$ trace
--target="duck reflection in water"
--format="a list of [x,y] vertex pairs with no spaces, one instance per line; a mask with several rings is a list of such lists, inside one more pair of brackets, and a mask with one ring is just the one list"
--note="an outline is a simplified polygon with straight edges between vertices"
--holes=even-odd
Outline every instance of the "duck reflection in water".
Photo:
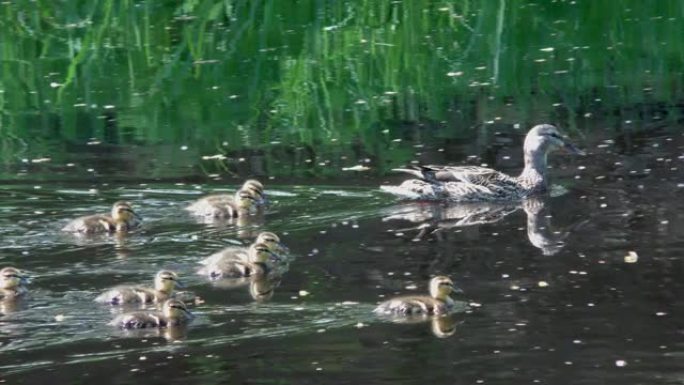
[[271,275],[267,276],[257,276],[238,278],[226,278],[212,281],[212,286],[222,289],[236,289],[248,287],[248,291],[253,300],[260,302],[264,302],[268,301],[273,297],[275,290],[281,283],[281,275]]
[[400,220],[405,220],[421,224],[411,228],[393,230],[396,232],[419,231],[412,239],[420,240],[428,236],[433,236],[442,241],[444,231],[449,229],[496,223],[500,221],[507,216],[521,209],[525,211],[527,218],[527,233],[530,243],[535,247],[540,249],[544,255],[553,255],[559,252],[565,245],[564,239],[580,224],[573,225],[566,231],[562,233],[557,233],[552,230],[547,200],[543,197],[531,197],[519,202],[488,202],[466,203],[422,202],[406,203],[392,207],[390,214],[385,217],[383,221]]

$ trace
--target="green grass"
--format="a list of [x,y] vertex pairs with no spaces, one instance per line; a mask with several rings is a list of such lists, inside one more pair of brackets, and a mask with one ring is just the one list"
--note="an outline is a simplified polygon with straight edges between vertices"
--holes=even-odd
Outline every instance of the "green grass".
[[[619,121],[651,111],[656,104],[672,120],[681,116],[684,57],[684,3],[677,1],[642,2],[627,0],[603,1],[438,1],[236,0],[138,1],[129,0],[57,1],[5,1],[0,7],[0,141],[3,163],[11,163],[27,144],[81,142],[92,137],[123,144],[193,144],[209,151],[263,151],[270,160],[283,156],[275,141],[294,148],[308,148],[322,158],[370,154],[388,164],[406,162],[412,155],[411,146],[392,143],[413,124],[412,139],[434,138],[455,139],[473,136],[487,121],[528,124],[542,120],[562,123],[572,130],[584,130],[587,112]],[[272,173],[324,173],[302,162],[302,170],[270,165]],[[106,124],[102,114],[116,117],[116,130]]]

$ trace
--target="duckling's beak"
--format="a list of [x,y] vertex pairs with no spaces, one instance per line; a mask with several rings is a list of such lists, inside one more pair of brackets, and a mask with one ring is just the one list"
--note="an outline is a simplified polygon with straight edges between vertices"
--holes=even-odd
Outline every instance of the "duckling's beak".
[[278,243],[277,246],[280,252],[285,253],[283,254],[288,254],[289,252],[290,251],[288,247],[281,243]]
[[270,259],[274,262],[278,262],[282,261],[282,259],[280,255],[273,252],[269,251]]
[[452,286],[452,292],[455,293],[460,294],[464,294],[464,291],[458,287],[454,286]]
[[134,210],[130,208],[123,209],[130,213],[137,219],[140,221],[142,221],[143,220],[141,216],[134,211]]
[[187,309],[183,309],[183,310],[190,319],[195,318],[195,315],[192,313]]
[[577,147],[571,142],[567,138],[563,138],[563,148],[570,153],[583,156],[586,155],[586,152],[582,150]]
[[24,285],[28,285],[30,282],[30,280],[25,276],[19,276],[20,282],[20,284]]
[[186,286],[183,281],[179,280],[180,279],[175,279],[175,285],[179,288],[186,288]]

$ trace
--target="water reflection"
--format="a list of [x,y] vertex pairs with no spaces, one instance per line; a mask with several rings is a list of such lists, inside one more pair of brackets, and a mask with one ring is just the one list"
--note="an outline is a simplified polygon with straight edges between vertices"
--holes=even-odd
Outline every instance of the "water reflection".
[[275,290],[280,284],[282,279],[282,275],[276,275],[273,274],[265,276],[255,276],[239,278],[220,278],[222,279],[211,280],[211,286],[222,289],[235,289],[247,287],[249,295],[257,302],[264,302],[269,300],[273,297]]
[[381,316],[380,318],[398,324],[413,324],[430,323],[430,329],[434,336],[438,338],[447,338],[452,336],[456,333],[458,325],[463,323],[462,315],[456,314],[452,313],[440,315],[413,315],[398,317]]
[[188,336],[188,331],[190,327],[186,324],[179,325],[172,325],[167,327],[161,328],[126,329],[119,329],[113,333],[115,336],[127,338],[143,339],[147,338],[160,337],[170,342],[185,340]]
[[[390,208],[385,211],[384,221],[404,220],[419,224],[410,228],[393,229],[395,233],[416,231],[413,240],[419,241],[427,237],[433,237],[439,240],[443,240],[442,232],[450,229],[496,223],[502,220],[507,216],[521,209],[527,214],[527,235],[531,244],[542,251],[543,255],[553,255],[559,252],[565,245],[564,240],[572,231],[568,230],[561,232],[554,231],[551,225],[550,205],[548,196],[538,196],[526,199],[520,202],[485,202],[473,203],[417,202],[404,203]],[[579,224],[571,226],[572,229],[577,228]]]
[[29,302],[28,295],[24,295],[22,296],[14,296],[2,298],[0,300],[0,315],[5,315],[17,312],[23,310],[27,309]]

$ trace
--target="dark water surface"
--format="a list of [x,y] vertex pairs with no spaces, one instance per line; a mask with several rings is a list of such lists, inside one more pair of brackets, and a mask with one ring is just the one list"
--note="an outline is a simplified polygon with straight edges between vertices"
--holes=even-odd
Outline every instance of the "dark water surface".
[[[272,203],[263,218],[241,223],[199,224],[181,209],[190,201],[210,191],[231,191],[240,180],[189,182],[176,181],[135,183],[115,174],[94,176],[75,167],[62,173],[39,173],[30,162],[5,173],[7,181],[0,187],[3,203],[0,213],[0,265],[14,265],[29,271],[31,294],[24,302],[0,304],[0,378],[8,383],[94,383],[374,383],[551,383],[678,384],[682,377],[682,254],[684,138],[678,126],[641,135],[587,138],[583,144],[590,154],[580,159],[558,153],[551,156],[554,187],[551,196],[521,205],[454,205],[398,202],[377,190],[377,185],[399,178],[358,177],[366,187],[354,187],[357,173],[332,185],[290,184],[281,179],[264,180]],[[148,283],[161,267],[177,271],[200,300],[190,306],[197,317],[186,331],[127,333],[106,325],[119,310],[93,303],[95,296],[107,287],[123,282]],[[278,233],[296,256],[268,299],[253,301],[248,286],[221,287],[193,274],[199,260],[226,245],[247,242],[262,228]],[[464,291],[457,313],[441,321],[398,324],[375,318],[370,310],[386,295],[425,291],[428,278],[439,273],[451,276]],[[85,213],[107,211],[113,200],[131,200],[145,219],[144,228],[127,236],[75,237],[58,231],[68,219]],[[512,172],[519,170],[519,134],[491,165]],[[95,170],[107,162],[106,154],[87,161]],[[635,251],[637,261],[624,258]],[[470,147],[462,146],[463,160]]]

